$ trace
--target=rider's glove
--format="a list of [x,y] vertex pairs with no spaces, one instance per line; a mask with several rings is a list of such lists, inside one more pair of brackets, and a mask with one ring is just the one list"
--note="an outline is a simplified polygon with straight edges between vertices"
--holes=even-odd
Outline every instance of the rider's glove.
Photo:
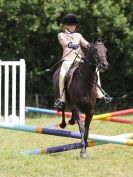
[[71,41],[68,45],[69,48],[76,49],[81,45],[78,44],[73,44]]

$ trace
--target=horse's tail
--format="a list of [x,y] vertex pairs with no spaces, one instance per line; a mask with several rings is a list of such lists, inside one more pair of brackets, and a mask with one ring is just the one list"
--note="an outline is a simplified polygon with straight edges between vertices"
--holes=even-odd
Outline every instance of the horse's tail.
[[54,72],[53,79],[54,93],[54,95],[56,99],[59,98],[59,78],[60,68],[59,68]]
[[69,89],[69,79],[68,81],[67,77],[65,77],[64,88],[65,95],[66,101],[66,102],[70,102]]

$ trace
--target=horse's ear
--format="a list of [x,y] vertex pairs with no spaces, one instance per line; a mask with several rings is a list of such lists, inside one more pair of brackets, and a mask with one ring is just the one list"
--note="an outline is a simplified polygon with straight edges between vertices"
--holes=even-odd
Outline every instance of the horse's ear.
[[96,42],[101,43],[102,43],[102,37],[98,36],[99,37],[95,37],[93,41],[93,43],[98,43]]
[[103,41],[104,45],[107,41],[107,39],[104,39]]
[[94,42],[91,42],[90,45],[90,47],[93,46]]
[[94,45],[95,41],[94,39],[90,42],[90,46]]
[[107,40],[107,39],[100,37],[98,37],[97,40],[97,42],[101,42],[105,44]]
[[102,37],[97,37],[97,42],[103,42]]

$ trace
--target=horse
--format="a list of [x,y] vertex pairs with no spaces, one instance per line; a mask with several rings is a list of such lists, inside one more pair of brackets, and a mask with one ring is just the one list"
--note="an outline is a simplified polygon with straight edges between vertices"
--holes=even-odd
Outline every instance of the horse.
[[[80,157],[83,158],[87,158],[87,151],[86,151],[88,135],[89,135],[89,131],[90,123],[92,119],[96,102],[96,96],[97,76],[97,70],[101,71],[102,72],[108,69],[109,64],[108,63],[106,58],[106,54],[107,50],[103,42],[101,41],[96,41],[88,48],[84,59],[79,65],[74,72],[68,91],[65,86],[66,103],[70,106],[70,109],[72,113],[71,119],[69,120],[69,124],[74,125],[76,120],[77,121],[81,135],[81,146]],[[54,91],[55,98],[59,98],[59,76],[60,68],[58,68],[54,73],[53,77],[53,81]],[[65,128],[66,124],[65,119],[65,107],[63,107],[61,111],[62,111],[62,122],[60,125],[61,128]],[[83,123],[80,119],[80,113],[84,113],[85,115],[85,121],[83,125]]]

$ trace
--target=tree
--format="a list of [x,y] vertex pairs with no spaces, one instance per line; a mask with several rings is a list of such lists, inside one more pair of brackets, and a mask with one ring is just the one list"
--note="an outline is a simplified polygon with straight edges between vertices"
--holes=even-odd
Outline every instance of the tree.
[[111,68],[109,71],[101,75],[103,86],[107,91],[111,92],[115,91],[118,93],[132,91],[133,85],[132,79],[133,71],[133,5],[133,1],[129,0],[92,0],[94,1],[86,0],[72,0],[74,1],[66,0],[1,0],[0,5],[0,50],[1,58],[8,60],[23,58],[26,60],[27,68],[27,93],[46,93],[52,95],[52,73],[48,76],[43,72],[45,69],[50,67],[58,61],[61,57],[62,50],[57,40],[57,33],[62,29],[62,25],[60,23],[62,16],[67,13],[73,13],[77,14],[80,20],[80,24],[78,29],[88,41],[92,42],[97,36],[102,36],[106,41],[106,45],[109,52],[108,58]]

